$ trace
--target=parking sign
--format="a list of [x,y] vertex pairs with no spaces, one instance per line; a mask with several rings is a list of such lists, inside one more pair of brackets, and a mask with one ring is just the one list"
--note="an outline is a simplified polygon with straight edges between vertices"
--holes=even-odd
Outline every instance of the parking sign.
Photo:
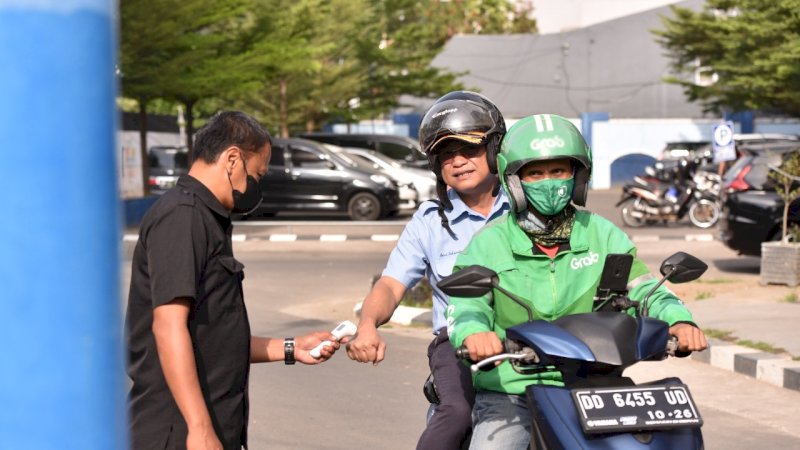
[[713,150],[713,162],[718,163],[726,161],[730,161],[736,159],[735,144],[733,137],[734,133],[733,122],[727,121],[714,126],[712,134],[713,134],[712,144]]

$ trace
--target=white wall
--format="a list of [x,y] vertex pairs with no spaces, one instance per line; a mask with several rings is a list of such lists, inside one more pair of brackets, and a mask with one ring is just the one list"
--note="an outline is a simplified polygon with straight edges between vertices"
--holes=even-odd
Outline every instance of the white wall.
[[[610,168],[612,163],[621,156],[634,153],[649,155],[658,158],[666,143],[678,141],[710,141],[713,127],[720,119],[693,120],[689,119],[613,119],[605,122],[594,122],[592,126],[592,140],[593,166],[592,187],[601,189],[610,188]],[[754,133],[771,133],[800,134],[800,120],[776,122],[763,119],[754,121]],[[737,123],[734,131],[739,132],[740,128]]]
[[556,33],[586,27],[598,23],[660,7],[667,4],[678,3],[678,0],[533,0],[534,9],[533,15],[537,20],[537,24],[540,34]]

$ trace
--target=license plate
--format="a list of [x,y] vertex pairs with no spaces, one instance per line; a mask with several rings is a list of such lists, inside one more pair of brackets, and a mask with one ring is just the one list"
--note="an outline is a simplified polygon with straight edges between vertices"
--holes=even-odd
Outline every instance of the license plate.
[[613,388],[573,389],[572,396],[576,406],[583,431],[588,434],[667,429],[683,427],[700,427],[703,422],[686,385],[680,384],[664,384],[660,385],[637,386]]

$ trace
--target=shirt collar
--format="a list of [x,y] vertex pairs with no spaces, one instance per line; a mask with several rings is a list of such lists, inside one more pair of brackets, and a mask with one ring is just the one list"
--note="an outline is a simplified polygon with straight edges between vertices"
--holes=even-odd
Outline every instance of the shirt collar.
[[[452,224],[469,216],[479,217],[483,218],[483,216],[472,210],[463,202],[454,189],[448,189],[447,194],[453,209],[445,211],[445,215]],[[493,206],[488,218],[493,218],[508,210],[510,207],[507,197],[502,187],[495,198]]]
[[211,210],[218,215],[226,218],[230,218],[230,211],[226,209],[208,188],[198,180],[190,175],[183,175],[177,180],[177,185],[181,186],[194,194]]

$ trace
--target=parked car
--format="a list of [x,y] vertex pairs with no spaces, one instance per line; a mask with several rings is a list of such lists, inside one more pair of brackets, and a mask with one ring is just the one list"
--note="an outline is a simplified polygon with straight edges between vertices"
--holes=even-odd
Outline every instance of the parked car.
[[365,171],[380,173],[392,180],[398,186],[399,202],[398,206],[400,210],[412,210],[419,204],[419,195],[415,187],[409,180],[396,177],[393,173],[388,173],[380,167],[377,167],[369,161],[361,158],[349,152],[344,148],[332,144],[320,143],[323,146],[331,151],[351,165]]
[[378,134],[348,134],[316,132],[302,134],[298,137],[345,147],[351,147],[371,149],[383,154],[393,159],[401,161],[407,165],[420,168],[428,168],[428,160],[420,151],[419,143],[415,140],[405,136]]
[[[722,209],[717,238],[730,248],[744,255],[761,256],[761,242],[779,240],[781,236],[784,203],[775,190],[775,183],[768,175],[771,167],[779,166],[787,155],[800,150],[800,141],[787,141],[750,143],[736,147],[742,154],[725,173],[722,180],[721,199]],[[800,224],[800,201],[795,200],[790,207],[789,224]]]
[[412,185],[418,193],[418,201],[419,203],[436,197],[436,179],[434,174],[429,170],[405,166],[401,164],[396,160],[373,150],[354,148],[345,148],[345,150],[356,157],[365,160],[374,167],[382,171],[400,183],[407,183]]
[[297,138],[287,139],[273,138],[272,151],[267,173],[259,180],[264,200],[253,216],[270,215],[287,210],[344,212],[353,220],[374,220],[396,214],[399,206],[399,195],[397,185],[386,176],[376,171],[354,165],[317,142]]
[[188,152],[186,147],[178,146],[151,146],[148,151],[148,160],[149,172],[148,185],[150,193],[158,195],[162,194],[174,186],[181,175],[187,174],[189,169]]

